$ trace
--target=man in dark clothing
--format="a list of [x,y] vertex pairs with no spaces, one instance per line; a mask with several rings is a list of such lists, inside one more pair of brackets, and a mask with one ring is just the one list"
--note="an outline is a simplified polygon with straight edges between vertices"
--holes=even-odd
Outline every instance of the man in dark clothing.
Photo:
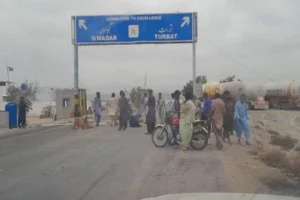
[[121,130],[125,130],[127,129],[127,125],[129,114],[129,105],[128,100],[125,96],[125,95],[124,91],[120,91],[120,98],[118,104],[119,102],[119,130],[118,128],[119,132]]
[[145,134],[152,134],[154,130],[156,121],[156,109],[155,111],[156,102],[155,97],[153,95],[153,90],[149,89],[148,92],[149,97],[148,98],[148,110],[146,118],[147,129],[147,133]]
[[19,107],[18,123],[19,128],[25,128],[26,126],[26,114],[28,107],[25,101],[24,97],[22,97],[20,98]]
[[171,99],[174,100],[175,96],[175,94],[173,92],[171,95]]
[[174,102],[172,110],[175,115],[179,118],[180,118],[180,111],[181,110],[180,99],[179,101],[181,93],[179,90],[176,90],[174,93]]
[[228,143],[231,144],[230,135],[231,134],[233,134],[234,124],[234,107],[235,105],[233,99],[232,99],[229,91],[225,91],[224,94],[224,99],[223,101],[225,105],[225,110],[226,110],[223,121],[223,130],[224,128],[223,135],[223,140],[228,139]]

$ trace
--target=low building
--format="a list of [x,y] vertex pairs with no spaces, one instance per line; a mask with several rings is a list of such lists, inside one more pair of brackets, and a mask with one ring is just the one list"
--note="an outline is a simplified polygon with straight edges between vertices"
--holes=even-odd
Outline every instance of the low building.
[[[69,118],[73,116],[74,108],[74,99],[75,101],[74,93],[74,89],[57,89],[56,92],[56,118],[57,120],[62,119]],[[82,114],[85,114],[87,110],[87,105],[86,90],[84,89],[79,89],[79,100],[80,110]]]

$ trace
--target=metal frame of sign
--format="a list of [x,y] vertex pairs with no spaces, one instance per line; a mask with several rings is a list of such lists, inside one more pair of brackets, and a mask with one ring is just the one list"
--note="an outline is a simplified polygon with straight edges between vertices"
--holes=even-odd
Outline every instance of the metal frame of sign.
[[[151,41],[120,42],[114,42],[96,43],[90,44],[92,43],[78,43],[76,40],[76,31],[77,33],[76,26],[76,17],[80,16],[73,16],[71,18],[71,41],[74,47],[74,87],[75,91],[79,89],[78,65],[78,46],[90,46],[117,45],[127,45],[148,44],[165,44],[192,43],[192,48],[193,78],[193,92],[196,97],[196,44],[198,39],[197,20],[197,12],[190,12],[188,13],[163,13],[141,14],[135,14],[135,17],[137,15],[155,15],[176,14],[192,14],[192,40],[186,40],[182,41],[178,40],[174,41],[168,40],[170,41],[163,41],[159,42],[159,41],[155,42]],[[134,15],[130,14],[132,15],[97,15],[100,16],[134,16]],[[75,102],[77,102],[78,95],[74,94],[75,96]],[[84,17],[85,16],[81,16],[80,17]]]

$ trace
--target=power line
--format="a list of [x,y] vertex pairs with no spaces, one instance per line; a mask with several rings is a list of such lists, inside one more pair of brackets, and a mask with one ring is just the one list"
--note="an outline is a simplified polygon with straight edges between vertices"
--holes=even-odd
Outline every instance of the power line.
[[274,80],[269,77],[262,74],[252,69],[244,64],[238,60],[236,59],[232,56],[224,51],[218,47],[212,42],[210,40],[206,39],[206,41],[210,44],[216,49],[228,58],[235,62],[241,66],[247,69],[253,73],[257,74],[258,75],[268,79],[269,80],[273,82],[275,82]]

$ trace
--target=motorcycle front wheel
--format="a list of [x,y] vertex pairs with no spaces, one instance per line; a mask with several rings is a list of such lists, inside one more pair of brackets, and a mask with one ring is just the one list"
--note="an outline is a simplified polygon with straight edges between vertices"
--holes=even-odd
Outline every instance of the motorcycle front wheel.
[[194,133],[193,134],[190,144],[191,147],[196,150],[202,150],[207,146],[208,140],[208,133],[204,130],[202,129],[201,131]]
[[157,128],[156,126],[151,136],[153,144],[157,147],[161,147],[159,148],[165,147],[168,142],[168,133],[165,127],[163,126],[158,126]]

